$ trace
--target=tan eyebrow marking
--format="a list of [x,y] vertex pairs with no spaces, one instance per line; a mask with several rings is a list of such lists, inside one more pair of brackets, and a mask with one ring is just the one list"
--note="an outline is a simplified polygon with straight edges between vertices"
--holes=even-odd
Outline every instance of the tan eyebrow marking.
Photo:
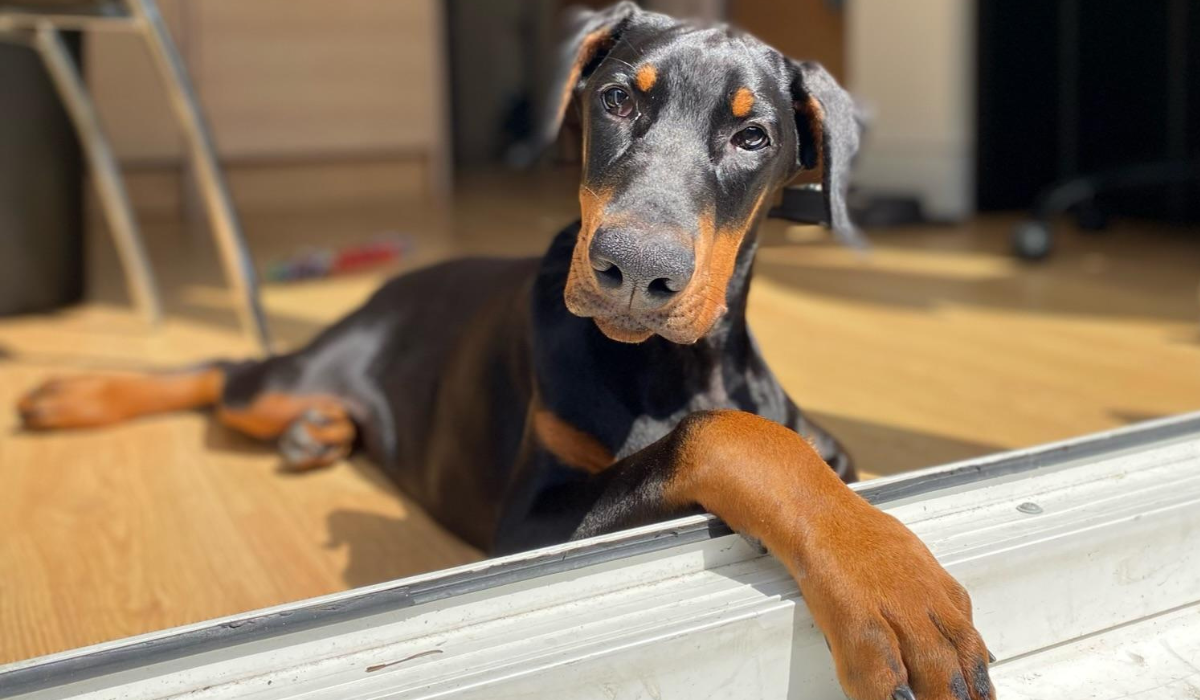
[[756,99],[753,93],[748,88],[742,87],[736,90],[731,101],[731,106],[732,112],[735,117],[744,117],[749,115]]
[[657,70],[655,66],[651,64],[645,64],[637,70],[635,78],[637,88],[643,92],[648,92],[655,85],[657,78]]

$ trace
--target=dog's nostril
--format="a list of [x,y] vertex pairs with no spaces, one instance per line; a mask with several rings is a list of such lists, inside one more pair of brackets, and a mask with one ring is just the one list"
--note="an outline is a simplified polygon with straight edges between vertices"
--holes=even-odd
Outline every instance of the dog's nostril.
[[626,303],[631,312],[644,312],[662,307],[670,303],[684,291],[693,275],[694,253],[682,234],[669,227],[658,230],[648,230],[634,227],[598,228],[588,248],[588,259],[593,270],[593,283],[597,291],[617,302]]
[[647,287],[647,291],[653,296],[664,297],[671,296],[681,291],[683,286],[676,281],[668,278],[658,278],[651,281]]
[[610,289],[615,289],[620,287],[623,283],[623,275],[620,268],[610,262],[604,261],[598,261],[593,263],[596,278],[601,286]]

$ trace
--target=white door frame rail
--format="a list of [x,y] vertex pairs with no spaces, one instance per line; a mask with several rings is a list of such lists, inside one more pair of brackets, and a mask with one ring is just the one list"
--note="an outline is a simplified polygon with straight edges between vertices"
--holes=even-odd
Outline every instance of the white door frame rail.
[[[708,516],[685,519],[0,667],[0,696],[36,698],[464,698],[560,700],[578,698],[841,698],[826,648],[789,576],[773,559]],[[859,491],[908,524],[973,595],[976,624],[999,661],[992,671],[1002,698],[1183,700],[1200,697],[1200,413],[862,484]]]

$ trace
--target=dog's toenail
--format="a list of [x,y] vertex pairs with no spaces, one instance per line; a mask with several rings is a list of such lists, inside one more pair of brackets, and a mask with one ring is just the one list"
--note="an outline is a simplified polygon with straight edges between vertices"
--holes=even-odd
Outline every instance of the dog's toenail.
[[297,424],[289,431],[287,443],[293,448],[307,451],[311,451],[315,448],[319,447],[319,443],[315,439],[304,424]]
[[304,420],[315,425],[322,426],[329,425],[333,419],[314,407],[306,410],[303,416]]
[[993,689],[988,671],[987,666],[981,663],[976,668],[972,682],[976,696],[984,700],[990,699],[993,695]]
[[896,689],[892,696],[892,700],[916,700],[916,699],[911,689],[906,684]]
[[971,700],[969,695],[966,681],[961,673],[956,673],[951,681],[950,688],[953,697],[957,700]]

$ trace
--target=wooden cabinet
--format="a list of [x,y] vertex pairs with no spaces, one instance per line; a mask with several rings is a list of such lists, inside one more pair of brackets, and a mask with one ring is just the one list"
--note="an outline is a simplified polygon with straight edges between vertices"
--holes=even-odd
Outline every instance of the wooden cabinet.
[[[161,80],[145,44],[139,36],[122,32],[92,32],[85,37],[83,62],[86,79],[107,134],[119,159],[127,165],[158,165],[178,159],[182,152],[182,141]],[[180,0],[158,0],[158,5],[170,32],[182,51],[186,52],[186,36],[183,30],[184,19]]]
[[[440,0],[160,0],[160,5],[181,50],[214,135],[220,155],[226,164],[328,160],[377,159],[413,160],[425,167],[431,188],[440,188],[446,180],[450,155],[443,20]],[[86,55],[88,78],[119,157],[128,164],[161,164],[179,160],[181,151],[174,123],[156,73],[137,37],[108,33],[90,37]]]
[[785,3],[772,0],[729,0],[727,5],[729,20],[792,58],[819,61],[839,82],[847,79],[845,67],[846,38],[844,13],[825,0],[791,0]]

